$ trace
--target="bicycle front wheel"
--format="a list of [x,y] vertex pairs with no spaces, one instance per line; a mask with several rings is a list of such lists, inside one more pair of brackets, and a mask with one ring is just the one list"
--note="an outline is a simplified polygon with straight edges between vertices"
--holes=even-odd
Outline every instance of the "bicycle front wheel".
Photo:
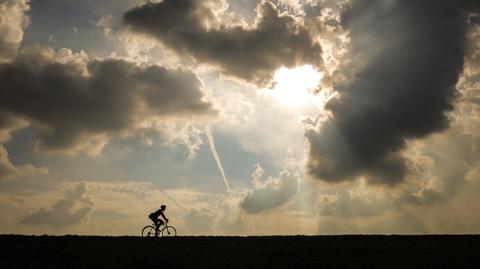
[[162,229],[161,233],[163,238],[164,237],[174,237],[178,234],[177,233],[176,229],[172,226],[166,226]]
[[150,225],[146,226],[142,229],[142,237],[152,237],[157,236],[155,232],[155,227],[154,227]]

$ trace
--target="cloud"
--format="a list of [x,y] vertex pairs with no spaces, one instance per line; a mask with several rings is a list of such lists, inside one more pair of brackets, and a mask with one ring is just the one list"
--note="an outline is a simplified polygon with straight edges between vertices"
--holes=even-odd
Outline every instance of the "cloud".
[[413,164],[414,168],[412,174],[416,177],[420,184],[414,184],[411,181],[409,189],[400,197],[400,201],[411,203],[415,205],[426,204],[448,200],[458,193],[459,188],[463,185],[468,183],[466,179],[476,168],[480,160],[478,154],[478,147],[480,139],[469,134],[463,134],[459,132],[460,126],[442,134],[433,136],[426,140],[421,146],[413,147],[413,151],[417,151],[419,155]]
[[389,212],[380,217],[376,217],[365,219],[361,219],[326,217],[320,218],[318,222],[318,233],[323,234],[330,234],[334,235],[343,234],[420,234],[435,233],[430,230],[426,224],[424,216],[416,212],[411,212],[407,210]]
[[201,136],[203,133],[200,129],[195,127],[196,126],[187,126],[187,127],[183,129],[180,133],[177,133],[177,135],[176,140],[175,138],[176,143],[180,144],[186,147],[186,154],[188,159],[192,159],[196,157],[197,154],[200,149],[204,144],[204,142]]
[[17,51],[23,38],[24,30],[29,21],[25,13],[29,10],[29,6],[26,0],[0,0],[0,63],[8,61],[15,57]]
[[113,16],[111,15],[106,15],[102,17],[94,24],[101,29],[106,37],[111,37],[112,35],[113,30],[112,28],[113,20]]
[[20,165],[16,165],[12,163],[5,148],[0,144],[0,195],[5,193],[9,194],[20,193],[25,194],[32,191],[49,189],[54,186],[58,186],[60,182],[50,177],[48,168],[42,167],[37,167],[30,164]]
[[[451,127],[448,131],[430,136],[420,142],[409,144],[404,154],[409,158],[413,172],[412,177],[417,179],[415,187],[409,187],[413,191],[406,192],[402,198],[415,205],[422,205],[449,200],[458,194],[462,188],[470,188],[472,183],[470,179],[478,171],[480,140],[480,114],[478,98],[480,94],[480,63],[479,59],[480,53],[479,43],[480,39],[480,25],[475,25],[468,32],[468,42],[466,50],[464,69],[457,85],[457,89],[460,97],[456,105],[456,109],[450,113]],[[411,181],[409,185],[415,185]]]
[[251,228],[244,215],[238,209],[238,197],[232,196],[224,197],[210,204],[208,208],[199,207],[191,209],[183,215],[183,220],[185,225],[182,229],[185,234],[198,235],[241,235],[246,233]]
[[260,181],[263,174],[263,170],[258,164],[255,170],[252,174],[252,184],[254,188],[247,193],[240,202],[240,207],[244,209],[247,213],[254,214],[281,206],[288,202],[297,192],[299,179],[297,174],[285,170],[281,172],[277,178],[269,177],[264,182]]
[[26,127],[30,124],[26,120],[16,116],[13,114],[3,111],[0,108],[0,143],[6,142],[10,140],[11,138],[12,132]]
[[0,106],[3,111],[30,121],[34,129],[37,146],[43,150],[75,153],[80,152],[89,152],[98,153],[109,140],[111,136],[137,128],[147,120],[165,120],[170,118],[211,117],[217,113],[212,104],[204,100],[203,85],[199,78],[188,69],[169,69],[156,65],[140,65],[123,60],[113,59],[91,59],[84,53],[75,53],[67,49],[54,50],[50,48],[32,46],[21,50],[13,62],[0,65]]
[[348,218],[369,217],[373,217],[381,215],[388,207],[388,201],[386,201],[370,197],[363,196],[353,197],[351,195],[347,190],[341,189],[337,193],[336,198],[322,206],[320,211],[320,215],[325,216],[332,216]]
[[65,197],[57,201],[50,208],[41,208],[37,211],[29,214],[20,221],[24,224],[37,225],[46,225],[55,228],[66,228],[64,227],[75,225],[87,219],[88,215],[93,211],[93,203],[87,195],[87,189],[86,185],[82,183],[77,185],[75,188],[69,190],[65,193]]
[[357,62],[348,68],[360,67],[349,83],[335,86],[341,98],[332,99],[325,108],[330,111],[332,116],[315,128],[309,128],[305,133],[310,145],[310,153],[308,165],[309,173],[315,178],[331,182],[350,180],[363,175],[371,182],[392,185],[402,182],[408,172],[408,163],[401,153],[408,140],[423,138],[431,134],[445,130],[449,125],[446,113],[453,109],[457,94],[455,87],[464,64],[466,34],[469,26],[467,12],[480,9],[479,1],[461,1],[453,3],[449,1],[353,1],[349,7],[344,10],[341,21],[344,29],[348,30],[351,41],[350,50],[351,58]]
[[13,165],[8,156],[8,152],[7,151],[3,146],[4,145],[0,145],[0,180],[3,180],[16,177],[29,175],[39,173],[45,173],[48,171],[44,169],[38,169],[30,165],[21,166],[17,166]]
[[185,228],[185,234],[211,234],[215,231],[213,231],[215,220],[217,216],[214,212],[204,209],[190,209],[183,217],[184,221],[186,225]]
[[217,15],[218,11],[212,7],[222,6],[219,0],[198,1],[186,0],[166,0],[152,5],[142,5],[126,12],[124,16],[124,23],[135,32],[147,34],[156,38],[163,43],[180,54],[192,54],[198,62],[211,64],[217,66],[224,73],[250,82],[262,87],[271,86],[273,75],[276,70],[283,66],[290,67],[307,64],[321,66],[321,47],[312,37],[300,19],[279,11],[275,5],[268,1],[263,1],[257,8],[257,17],[253,26],[227,25],[218,22]]

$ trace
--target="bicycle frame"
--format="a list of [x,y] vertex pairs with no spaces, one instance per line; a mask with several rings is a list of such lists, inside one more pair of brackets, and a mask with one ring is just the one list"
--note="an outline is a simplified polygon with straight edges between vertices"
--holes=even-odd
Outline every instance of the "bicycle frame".
[[154,223],[150,225],[145,226],[142,230],[142,236],[145,236],[144,234],[144,230],[148,228],[153,229],[148,231],[146,236],[151,236],[159,237],[159,236],[163,237],[168,236],[176,236],[177,234],[176,228],[168,224],[168,222],[164,222],[162,225],[158,226]]

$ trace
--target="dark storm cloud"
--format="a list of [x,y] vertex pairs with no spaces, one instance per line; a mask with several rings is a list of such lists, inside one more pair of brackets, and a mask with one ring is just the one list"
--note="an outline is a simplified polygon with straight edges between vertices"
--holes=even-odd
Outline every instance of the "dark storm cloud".
[[473,16],[470,18],[470,22],[474,24],[479,24],[480,26],[480,15],[476,14],[478,15]]
[[407,161],[398,153],[404,148],[406,139],[422,138],[430,134],[444,130],[448,127],[446,112],[452,110],[457,93],[455,87],[464,63],[464,49],[468,24],[468,12],[479,10],[480,1],[354,1],[342,14],[342,27],[350,33],[352,58],[363,66],[348,85],[336,86],[342,97],[333,100],[326,105],[333,115],[317,130],[308,130],[305,135],[310,143],[309,173],[315,177],[330,182],[336,182],[352,179],[360,175],[367,175],[370,181],[392,185],[402,181],[407,172]]
[[40,147],[47,150],[68,150],[88,140],[91,135],[110,134],[135,128],[138,123],[150,117],[187,117],[201,115],[213,115],[215,111],[210,103],[203,100],[202,83],[191,71],[180,69],[174,70],[155,65],[142,66],[126,61],[113,59],[99,60],[89,60],[86,55],[74,54],[69,50],[64,49],[56,52],[49,48],[31,47],[20,52],[18,57],[11,63],[0,65],[0,109],[6,112],[30,120],[35,129],[37,141]]
[[257,20],[252,27],[222,25],[217,25],[215,15],[210,7],[216,0],[204,1],[182,0],[166,0],[156,4],[140,6],[127,12],[124,16],[124,21],[133,31],[153,36],[180,54],[185,53],[193,55],[199,62],[212,64],[217,66],[225,73],[261,86],[266,86],[270,84],[275,70],[283,66],[290,67],[304,64],[321,65],[321,50],[319,44],[315,42],[303,24],[295,18],[286,14],[280,14],[275,5],[267,1],[262,2],[259,6]]

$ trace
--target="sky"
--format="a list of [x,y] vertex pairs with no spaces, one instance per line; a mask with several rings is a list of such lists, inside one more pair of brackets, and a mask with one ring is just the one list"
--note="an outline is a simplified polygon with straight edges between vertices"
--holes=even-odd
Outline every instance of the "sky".
[[165,203],[167,216],[180,235],[271,235],[480,233],[480,1],[468,0],[432,0],[412,1],[390,0],[151,0],[0,0],[0,215],[0,233],[33,234],[139,235],[143,226],[149,224],[148,215]]

